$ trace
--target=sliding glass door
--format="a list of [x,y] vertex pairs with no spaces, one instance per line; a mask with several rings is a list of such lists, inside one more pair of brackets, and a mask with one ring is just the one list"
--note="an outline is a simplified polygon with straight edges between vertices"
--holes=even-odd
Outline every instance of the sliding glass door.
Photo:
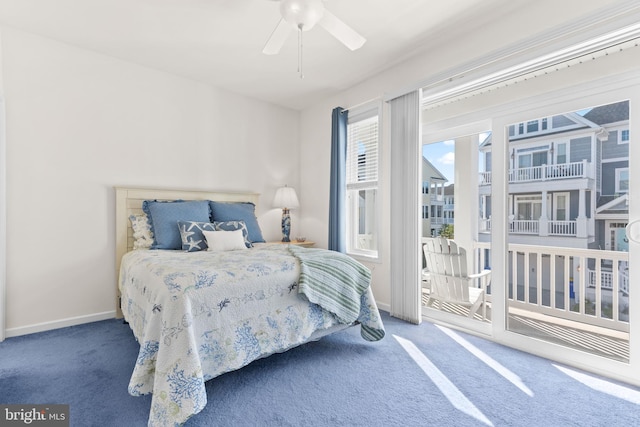
[[[467,329],[489,334],[492,320],[490,256],[491,234],[491,149],[491,132],[480,124],[474,129],[458,130],[470,134],[455,135],[456,130],[451,130],[449,138],[424,144],[422,152],[422,244],[429,246],[434,239],[443,238],[455,243],[464,258],[462,268],[467,270],[466,276],[479,275],[483,277],[466,282],[473,290],[458,295],[455,285],[461,281],[456,258],[448,253],[433,260],[433,266],[429,262],[429,254],[423,251],[422,298],[423,314],[429,318],[463,326]],[[469,215],[470,212],[479,212],[481,216]],[[448,246],[443,252],[450,251]]]
[[[491,281],[486,290],[487,317],[469,316],[467,311],[453,305],[431,303],[427,276],[423,276],[423,314],[426,319],[451,324],[486,336],[501,343],[565,363],[640,385],[640,327],[636,313],[640,313],[640,297],[632,284],[640,281],[640,204],[634,197],[640,190],[640,169],[631,166],[640,156],[640,143],[634,142],[634,135],[640,135],[640,120],[636,119],[640,101],[640,79],[634,78],[626,82],[586,83],[571,90],[554,92],[479,111],[456,120],[450,118],[424,126],[423,203],[431,203],[428,208],[423,207],[423,240],[452,231],[448,237],[472,254],[469,263],[473,274],[490,269]],[[453,160],[453,172],[433,173],[447,170],[441,162]],[[443,228],[451,217],[453,229]],[[448,218],[444,211],[454,211]]]
[[[540,120],[524,115],[522,120],[509,124],[505,130],[508,137],[508,151],[512,159],[506,174],[508,185],[507,197],[514,200],[507,241],[506,322],[508,331],[625,363],[629,363],[629,247],[625,229],[629,223],[629,195],[634,187],[628,178],[632,140],[629,136],[630,112],[628,99],[593,106],[586,98],[580,109],[554,114],[555,106],[550,104],[544,115],[548,119],[546,129],[527,133],[527,124]],[[561,150],[560,162],[554,153]]]

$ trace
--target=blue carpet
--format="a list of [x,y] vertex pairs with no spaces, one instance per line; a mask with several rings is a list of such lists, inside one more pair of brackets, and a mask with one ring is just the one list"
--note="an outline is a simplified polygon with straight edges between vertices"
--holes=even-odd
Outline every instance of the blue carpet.
[[[387,335],[381,342],[370,343],[361,339],[359,328],[353,328],[304,346],[257,361],[238,371],[227,374],[207,382],[208,406],[187,422],[185,426],[456,426],[640,426],[640,389],[606,380],[609,387],[620,388],[626,393],[624,399],[592,388],[568,375],[553,362],[459,332],[454,333],[518,377],[522,383],[519,388],[464,348],[444,330],[431,324],[411,325],[383,314]],[[110,320],[9,339],[0,344],[0,403],[70,404],[71,426],[146,426],[151,396],[133,397],[127,394],[128,381],[139,349],[128,326],[117,320]],[[414,346],[414,360],[394,335]],[[595,381],[603,381],[592,374],[587,375]]]

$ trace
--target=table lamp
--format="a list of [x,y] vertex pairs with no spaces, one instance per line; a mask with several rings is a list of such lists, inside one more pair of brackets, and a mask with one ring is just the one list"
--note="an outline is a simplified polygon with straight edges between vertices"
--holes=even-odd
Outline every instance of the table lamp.
[[290,234],[291,226],[290,209],[299,208],[299,202],[296,193],[294,189],[285,185],[285,186],[277,189],[273,203],[274,207],[282,208],[282,219],[281,224],[283,237],[281,242],[290,242]]

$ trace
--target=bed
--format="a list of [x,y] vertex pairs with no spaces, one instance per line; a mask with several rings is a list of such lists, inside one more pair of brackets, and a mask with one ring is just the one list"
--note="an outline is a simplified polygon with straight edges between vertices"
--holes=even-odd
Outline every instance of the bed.
[[[141,348],[128,386],[131,395],[153,394],[149,418],[149,426],[180,425],[203,409],[207,402],[205,382],[222,374],[245,366],[255,360],[291,348],[354,325],[359,325],[363,339],[375,341],[384,337],[384,328],[369,285],[370,273],[365,267],[345,255],[326,250],[305,248],[289,245],[263,243],[253,211],[258,200],[258,194],[123,188],[116,188],[116,256],[118,275],[118,314],[124,316]],[[174,241],[164,249],[149,249],[141,235],[139,222],[148,219],[154,247],[162,248],[168,240],[160,218],[168,224],[176,223],[182,246],[176,250]],[[208,223],[193,218],[203,215],[208,203]],[[218,250],[207,250],[201,247],[205,242]],[[169,227],[165,230],[175,239],[175,229]],[[189,217],[176,222],[175,214]],[[249,209],[249,217],[233,218],[244,215],[245,209]],[[165,210],[180,213],[166,215]]]

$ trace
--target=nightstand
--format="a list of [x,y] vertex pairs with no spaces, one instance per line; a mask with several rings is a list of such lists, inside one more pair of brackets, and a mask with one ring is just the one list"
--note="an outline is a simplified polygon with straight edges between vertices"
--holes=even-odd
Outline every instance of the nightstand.
[[315,242],[309,241],[300,242],[293,240],[290,242],[281,242],[283,241],[270,242],[268,243],[284,244],[288,244],[305,247],[313,247],[315,244]]

